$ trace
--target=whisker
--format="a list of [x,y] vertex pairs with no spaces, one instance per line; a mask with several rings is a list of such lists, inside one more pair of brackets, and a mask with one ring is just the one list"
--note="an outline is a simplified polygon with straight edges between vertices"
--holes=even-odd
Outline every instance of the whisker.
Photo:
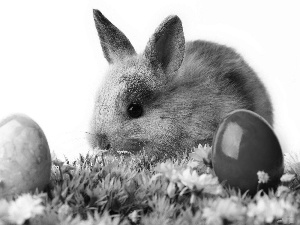
[[84,132],[87,134],[96,136],[97,135],[89,132]]

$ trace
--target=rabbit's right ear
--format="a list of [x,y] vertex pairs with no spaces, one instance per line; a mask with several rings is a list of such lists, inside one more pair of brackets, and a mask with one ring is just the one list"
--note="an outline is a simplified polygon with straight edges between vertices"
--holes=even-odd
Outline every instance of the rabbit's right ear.
[[178,16],[169,16],[161,23],[152,36],[149,41],[146,47],[144,54],[147,59],[150,60],[150,63],[155,66],[159,66],[162,68],[168,79],[180,68],[182,62],[184,57],[185,47],[185,40],[181,21]]
[[126,36],[116,27],[98,10],[93,9],[93,11],[95,23],[98,33],[103,51],[105,57],[110,64],[123,59],[128,56],[136,54],[136,53],[132,45]]

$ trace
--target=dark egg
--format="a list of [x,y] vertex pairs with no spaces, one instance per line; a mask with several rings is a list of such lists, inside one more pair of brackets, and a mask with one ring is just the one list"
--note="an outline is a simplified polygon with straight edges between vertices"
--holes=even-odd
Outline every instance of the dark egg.
[[[243,192],[248,191],[252,195],[256,193],[258,189],[263,189],[266,191],[271,188],[275,188],[279,182],[284,170],[283,155],[279,142],[272,128],[267,121],[257,114],[251,111],[245,110],[235,110],[226,116],[219,126],[214,136],[212,147],[212,161],[214,170],[220,182],[225,181],[225,184],[233,188],[238,188]],[[263,171],[269,175],[269,179],[267,183],[258,183],[257,171]]]

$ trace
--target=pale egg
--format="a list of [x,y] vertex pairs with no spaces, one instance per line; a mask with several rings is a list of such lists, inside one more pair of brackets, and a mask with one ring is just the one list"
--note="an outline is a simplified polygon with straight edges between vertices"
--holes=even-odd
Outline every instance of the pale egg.
[[51,156],[47,140],[42,130],[37,123],[27,116],[20,114],[15,114],[3,119],[0,123],[0,198],[4,197],[8,198],[14,195],[27,192],[34,192],[37,188],[40,192],[46,187],[50,180],[51,166]]

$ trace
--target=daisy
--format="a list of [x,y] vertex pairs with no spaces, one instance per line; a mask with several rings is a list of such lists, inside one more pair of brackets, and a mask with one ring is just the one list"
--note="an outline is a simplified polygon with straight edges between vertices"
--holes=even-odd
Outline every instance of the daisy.
[[292,181],[295,177],[295,176],[296,175],[287,173],[285,174],[280,178],[281,182],[288,182]]
[[291,218],[297,212],[297,208],[292,205],[288,202],[283,199],[278,200],[275,198],[269,198],[269,196],[265,195],[261,197],[261,196],[257,195],[256,200],[256,202],[251,202],[248,206],[248,210],[247,214],[249,217],[253,217],[256,221],[257,223],[261,223],[265,222],[270,223],[277,219],[280,219],[284,217],[288,217]]
[[179,176],[180,182],[191,190],[195,189],[199,191],[202,191],[206,193],[216,194],[220,194],[222,191],[222,189],[218,181],[218,178],[210,174],[202,174],[199,176],[197,172],[195,170],[191,171],[191,170],[192,169],[188,168],[179,173]]
[[205,166],[210,167],[212,167],[212,159],[211,161],[212,148],[208,145],[204,145],[203,147],[200,143],[197,148],[194,148],[194,152],[190,153],[189,156],[196,161],[197,161],[200,166],[201,167]]
[[233,198],[221,199],[223,198],[218,198],[217,200],[213,201],[209,207],[205,207],[203,210],[203,216],[206,220],[207,225],[212,225],[223,224],[223,221],[226,220],[231,222],[235,221],[239,221],[243,219],[245,217],[246,213],[246,207],[241,204],[240,202]]
[[19,225],[23,224],[27,219],[34,217],[37,215],[41,215],[44,211],[44,206],[41,205],[42,199],[35,196],[33,196],[29,194],[25,194],[21,196],[16,200],[10,203],[10,205],[8,209],[8,213],[9,219],[12,223],[15,223]]
[[159,172],[159,175],[164,175],[169,181],[173,182],[177,182],[179,180],[178,173],[180,169],[176,167],[175,166],[172,162],[168,161],[166,162],[161,163],[156,167],[156,171]]
[[259,171],[257,172],[258,178],[258,183],[267,183],[269,180],[269,175],[263,171]]

